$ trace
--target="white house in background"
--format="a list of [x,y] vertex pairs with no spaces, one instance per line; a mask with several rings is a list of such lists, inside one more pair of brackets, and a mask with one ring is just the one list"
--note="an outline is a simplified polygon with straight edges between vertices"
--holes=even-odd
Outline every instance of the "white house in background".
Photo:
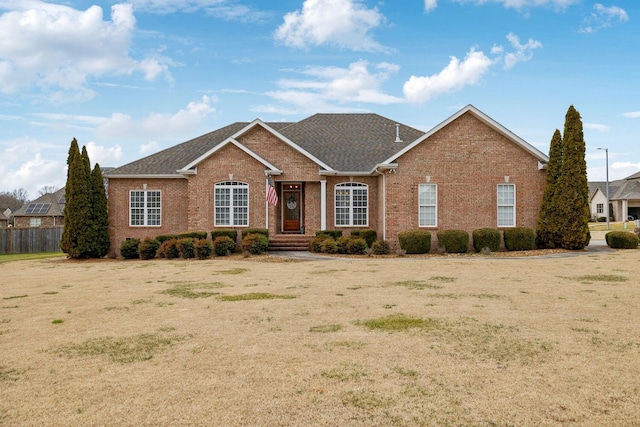
[[[640,219],[640,171],[623,179],[609,182],[610,217],[614,221],[619,221]],[[606,182],[589,182],[590,202],[591,219],[595,220],[601,217],[606,217]]]

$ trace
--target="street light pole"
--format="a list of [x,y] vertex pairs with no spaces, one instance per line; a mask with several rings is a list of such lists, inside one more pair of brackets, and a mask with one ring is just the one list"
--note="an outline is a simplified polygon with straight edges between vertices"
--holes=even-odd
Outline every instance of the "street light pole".
[[609,203],[610,205],[609,198],[609,171],[608,152],[608,148],[596,148],[599,150],[605,150],[606,166],[606,216],[607,230],[611,229],[610,228],[610,220]]

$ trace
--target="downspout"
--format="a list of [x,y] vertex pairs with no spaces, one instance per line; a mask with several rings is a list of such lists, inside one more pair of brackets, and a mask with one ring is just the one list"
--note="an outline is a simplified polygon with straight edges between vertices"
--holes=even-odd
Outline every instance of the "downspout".
[[269,182],[269,178],[270,177],[266,176],[265,181],[265,227],[268,231],[269,229],[269,203],[267,200],[268,188]]
[[326,185],[327,181],[326,180],[322,180],[320,181],[321,187],[321,208],[320,206],[321,214],[321,230],[326,230],[326,221],[327,217],[326,212],[326,204],[327,200],[326,189]]
[[385,173],[377,168],[374,172],[382,176],[382,222],[383,234],[382,239],[386,241],[386,177]]

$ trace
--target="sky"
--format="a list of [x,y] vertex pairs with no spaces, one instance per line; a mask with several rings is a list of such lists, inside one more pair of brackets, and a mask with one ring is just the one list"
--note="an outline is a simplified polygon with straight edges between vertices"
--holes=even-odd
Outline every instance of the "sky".
[[470,103],[547,155],[554,130],[563,130],[566,111],[572,104],[581,114],[585,137],[588,181],[605,181],[607,166],[604,148],[608,149],[610,180],[622,179],[640,170],[640,2],[634,0],[409,0],[398,1],[352,0],[130,0],[126,2],[91,0],[0,0],[0,192],[25,188],[32,200],[44,186],[61,188],[65,184],[67,154],[72,138],[87,149],[92,163],[114,168],[237,121],[297,121],[319,112],[373,112],[426,132]]

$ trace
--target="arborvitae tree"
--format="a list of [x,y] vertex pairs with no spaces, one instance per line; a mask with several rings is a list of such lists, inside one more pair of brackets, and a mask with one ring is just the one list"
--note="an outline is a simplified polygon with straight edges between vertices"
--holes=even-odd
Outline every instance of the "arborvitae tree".
[[60,244],[61,249],[71,258],[80,258],[88,256],[88,250],[89,224],[87,220],[91,214],[89,178],[83,157],[80,153],[75,137],[71,143],[67,162],[68,164],[67,180],[65,190],[65,206],[64,210],[65,224]]
[[590,238],[588,223],[590,215],[589,202],[589,194],[587,182],[585,154],[586,150],[580,113],[571,105],[568,110],[565,119],[565,125],[562,143],[562,166],[560,175],[557,182],[552,202],[558,216],[554,221],[558,223],[561,234],[561,246],[566,249],[575,250],[582,249],[589,244]]
[[91,236],[88,243],[90,244],[90,252],[89,256],[95,258],[102,258],[107,254],[110,244],[110,240],[108,228],[108,220],[107,199],[105,190],[104,181],[99,164],[96,164],[91,174],[90,185],[91,183],[91,194],[90,198],[91,208],[91,216],[90,220]]
[[539,213],[536,234],[536,246],[539,248],[555,248],[561,246],[561,234],[558,228],[558,213],[553,203],[553,196],[556,190],[556,185],[560,175],[562,167],[562,139],[560,131],[556,128],[550,143],[549,160],[546,170],[546,181],[543,196]]

